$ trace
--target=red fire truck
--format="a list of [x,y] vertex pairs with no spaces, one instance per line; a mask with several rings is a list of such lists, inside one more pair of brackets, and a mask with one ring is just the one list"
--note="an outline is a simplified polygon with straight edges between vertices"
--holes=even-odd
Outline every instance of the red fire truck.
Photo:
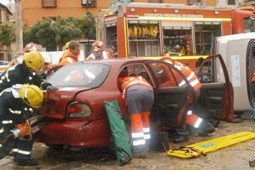
[[238,33],[255,32],[255,8],[253,7],[239,7],[241,8],[234,9],[230,12],[232,12],[231,16],[232,20],[232,28],[233,34]]
[[[250,18],[246,19],[247,16],[241,13],[244,9],[235,10],[196,6],[190,6],[174,4],[150,3],[130,3],[126,4],[120,4],[113,6],[106,10],[100,12],[98,26],[98,38],[105,42],[108,45],[116,46],[119,57],[146,56],[154,56],[167,55],[174,56],[173,59],[181,60],[195,70],[195,61],[201,57],[205,58],[210,52],[213,39],[218,36],[232,34],[232,20],[236,25],[240,25],[240,19],[242,16],[245,23],[250,22]],[[230,19],[237,16],[240,17],[239,19],[234,20]],[[242,27],[240,31],[233,29],[237,32],[242,32]]]

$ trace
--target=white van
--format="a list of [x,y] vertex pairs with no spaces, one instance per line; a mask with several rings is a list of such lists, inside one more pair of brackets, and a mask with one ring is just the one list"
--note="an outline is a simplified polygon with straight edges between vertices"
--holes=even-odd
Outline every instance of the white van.
[[[242,111],[251,110],[255,108],[255,95],[252,88],[251,83],[251,79],[252,75],[255,71],[255,33],[242,33],[244,34],[239,34],[217,37],[213,47],[213,54],[221,54],[224,61],[226,65],[230,79],[232,83],[234,90],[234,111]],[[218,81],[223,80],[223,74],[221,68],[217,68],[217,77]]]

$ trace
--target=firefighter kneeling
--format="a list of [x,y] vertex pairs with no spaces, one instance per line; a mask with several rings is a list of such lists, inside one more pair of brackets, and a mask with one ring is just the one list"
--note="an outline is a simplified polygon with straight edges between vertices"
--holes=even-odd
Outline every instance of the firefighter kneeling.
[[[188,96],[187,101],[186,101],[189,106],[188,109],[191,109],[186,112],[186,113],[183,114],[182,119],[179,125],[180,126],[176,128],[176,131],[179,137],[178,137],[174,139],[174,143],[179,143],[184,142],[188,140],[188,133],[186,129],[186,124],[189,125],[194,128],[198,131],[200,136],[206,136],[211,133],[215,131],[215,129],[209,122],[204,119],[201,118],[195,114],[192,110],[193,106],[194,107],[195,103],[191,103],[194,101],[192,99],[191,102]],[[183,73],[189,82],[195,92],[195,96],[196,100],[195,101],[199,98],[200,94],[201,83],[199,81],[197,77],[193,71],[187,66],[177,61],[173,61],[170,57],[164,57],[160,60],[166,62],[173,65],[174,67]],[[178,84],[178,86],[182,86],[186,85],[186,84],[182,77],[178,76],[176,73],[175,77]],[[165,84],[171,86],[171,81],[173,80],[169,80],[170,83]]]
[[[33,85],[29,85],[16,85],[3,91],[0,95],[0,142],[1,140],[0,149],[0,159],[4,158],[12,149],[12,154],[14,158],[14,162],[19,166],[34,166],[38,164],[36,160],[31,158],[31,152],[33,144],[31,131],[31,127],[27,121],[28,118],[32,116],[33,112],[33,109],[37,109],[41,107],[43,100],[43,94],[41,90],[37,86]],[[6,141],[7,137],[12,132],[15,139],[10,141]]]
[[149,150],[150,138],[150,112],[152,108],[154,100],[153,88],[152,87],[145,79],[140,76],[128,76],[124,78],[123,79],[121,85],[123,96],[125,100],[130,117],[131,121],[131,134],[132,138],[133,150],[134,157],[143,157],[147,155],[147,151]]

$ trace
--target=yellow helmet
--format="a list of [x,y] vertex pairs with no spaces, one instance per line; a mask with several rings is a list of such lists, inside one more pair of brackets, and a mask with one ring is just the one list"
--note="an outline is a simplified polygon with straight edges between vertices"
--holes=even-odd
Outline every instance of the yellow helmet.
[[42,106],[43,100],[43,94],[42,90],[38,87],[34,85],[25,84],[24,86],[23,84],[19,90],[20,98],[28,105],[34,108],[40,108]]
[[40,52],[36,51],[32,51],[30,52],[25,54],[23,58],[23,60],[26,66],[33,69],[37,71],[41,71],[43,69],[44,65],[44,59]]
[[63,50],[65,50],[69,49],[69,47],[70,41],[66,42],[67,43],[63,46]]

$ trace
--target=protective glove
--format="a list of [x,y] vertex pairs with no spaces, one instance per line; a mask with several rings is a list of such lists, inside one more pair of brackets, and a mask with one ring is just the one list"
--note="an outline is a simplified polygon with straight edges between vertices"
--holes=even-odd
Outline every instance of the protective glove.
[[32,130],[30,124],[27,122],[24,123],[16,125],[16,128],[20,130],[19,136],[17,136],[21,138],[31,134],[32,132]]
[[58,90],[58,88],[53,86],[49,86],[46,88],[47,92],[53,92]]

